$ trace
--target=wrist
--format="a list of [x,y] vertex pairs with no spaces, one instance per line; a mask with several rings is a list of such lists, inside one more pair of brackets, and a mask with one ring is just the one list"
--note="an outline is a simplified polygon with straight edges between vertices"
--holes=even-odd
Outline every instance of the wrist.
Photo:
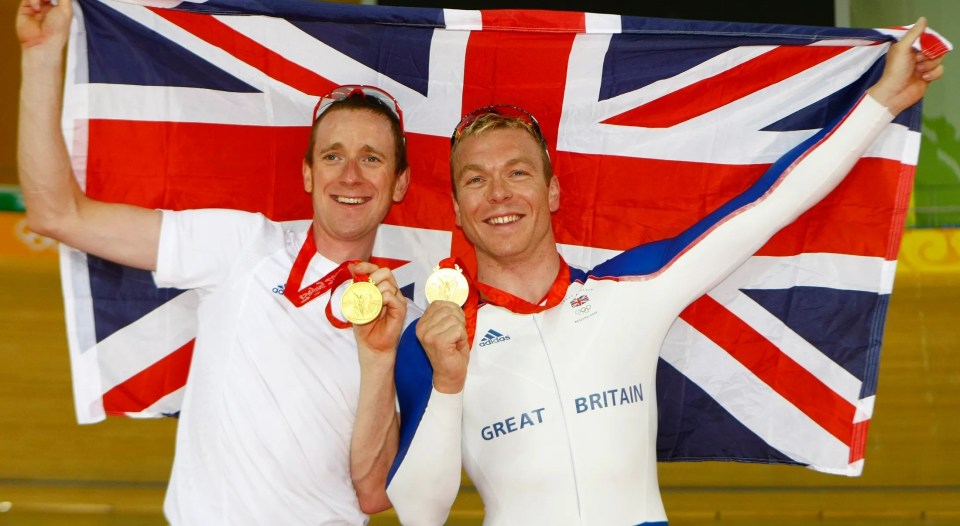
[[891,90],[886,88],[880,84],[876,84],[867,90],[867,94],[875,100],[893,113],[896,109],[892,107],[892,101],[894,97],[894,92]]
[[21,57],[21,66],[22,70],[25,74],[33,71],[40,71],[45,72],[51,70],[59,71],[64,66],[64,46],[47,43],[40,45],[36,45],[22,48]]
[[455,376],[451,377],[446,375],[439,375],[435,374],[433,380],[434,389],[441,393],[448,394],[457,394],[463,391],[465,383],[465,376]]
[[363,346],[358,346],[359,356],[362,367],[366,369],[392,371],[396,362],[396,348],[389,351],[374,350]]

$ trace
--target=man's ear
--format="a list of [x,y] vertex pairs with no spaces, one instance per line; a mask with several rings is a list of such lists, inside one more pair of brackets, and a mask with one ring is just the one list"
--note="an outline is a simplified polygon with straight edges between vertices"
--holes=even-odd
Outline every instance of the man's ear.
[[306,159],[302,159],[302,170],[304,190],[308,193],[312,193],[313,186],[312,183],[312,171],[311,166],[307,163]]
[[548,196],[549,208],[551,212],[555,212],[559,209],[560,203],[560,187],[558,178],[556,176],[552,176],[548,184]]
[[460,210],[455,195],[451,192],[451,198],[453,206],[455,213],[455,225],[458,227],[462,227],[460,217]]
[[408,167],[398,175],[394,186],[393,197],[393,202],[401,202],[409,188],[410,178],[410,168]]

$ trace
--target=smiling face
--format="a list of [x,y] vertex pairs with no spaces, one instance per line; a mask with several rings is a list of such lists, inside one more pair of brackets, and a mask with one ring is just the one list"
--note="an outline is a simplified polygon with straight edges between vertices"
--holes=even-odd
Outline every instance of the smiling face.
[[[330,111],[316,127],[311,165],[305,160],[302,166],[304,188],[311,196],[313,207],[313,232],[320,251],[330,259],[367,258],[372,248],[378,226],[388,212],[391,205],[404,197],[409,181],[409,169],[396,173],[396,147],[389,119],[372,111],[360,109],[335,109]],[[336,254],[347,254],[341,258]]]
[[527,130],[502,128],[489,130],[463,138],[457,145],[451,161],[455,191],[454,206],[458,225],[475,247],[479,264],[493,262],[500,265],[528,262],[535,265],[538,257],[557,254],[550,214],[559,208],[559,185],[555,177],[546,178],[541,144]]

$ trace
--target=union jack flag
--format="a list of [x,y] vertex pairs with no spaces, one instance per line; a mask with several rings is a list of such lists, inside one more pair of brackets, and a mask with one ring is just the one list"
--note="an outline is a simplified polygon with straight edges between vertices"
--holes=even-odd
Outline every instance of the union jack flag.
[[[434,265],[450,253],[472,263],[469,245],[453,224],[448,179],[449,135],[465,110],[493,103],[517,104],[539,117],[563,191],[554,225],[566,261],[586,269],[629,247],[673,236],[750,185],[772,162],[846,110],[879,75],[885,50],[904,31],[715,23],[548,11],[473,11],[324,4],[303,0],[211,0],[206,2],[78,0],[69,54],[63,126],[80,183],[93,198],[167,209],[217,207],[259,211],[278,221],[309,220],[310,202],[300,187],[300,165],[316,98],[339,84],[373,84],[393,93],[403,107],[414,182],[404,203],[393,208],[380,232],[375,254],[389,259],[408,297],[423,303],[422,283]],[[881,337],[919,142],[919,105],[899,116],[834,193],[773,239],[735,274],[684,312],[663,347],[659,377],[660,453],[662,460],[723,459],[794,463],[836,473],[859,474],[874,397]],[[63,248],[62,268],[78,420],[96,422],[107,415],[154,416],[177,414],[191,356],[198,298],[194,292],[156,288],[150,275]],[[945,52],[949,45],[932,34],[923,38],[932,54]]]
[[571,307],[578,307],[588,302],[590,298],[586,295],[582,295],[577,297],[570,301]]

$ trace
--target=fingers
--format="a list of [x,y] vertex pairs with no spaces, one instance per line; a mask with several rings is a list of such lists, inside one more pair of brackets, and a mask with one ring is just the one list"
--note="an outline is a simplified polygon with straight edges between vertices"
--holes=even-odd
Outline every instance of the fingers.
[[[34,14],[39,13],[47,9],[58,6],[58,0],[23,0],[22,7],[33,12]],[[65,3],[69,4],[69,0]]]
[[469,360],[469,347],[465,316],[461,308],[454,303],[445,301],[434,301],[428,307],[416,326],[416,334],[426,353],[434,372],[433,378],[434,388],[443,393],[456,393],[462,391],[466,376],[467,364]]
[[910,30],[908,31],[900,41],[902,43],[908,48],[913,46],[927,28],[927,21],[925,17],[920,17]]
[[888,55],[897,55],[903,57],[913,55],[915,60],[919,62],[926,60],[925,56],[913,47],[927,28],[927,23],[925,17],[920,17],[917,21],[889,50]]
[[463,310],[455,303],[444,301],[435,301],[429,305],[417,325],[416,334],[431,355],[447,354],[456,354],[463,350],[463,344],[467,341],[466,320]]
[[385,267],[382,268],[372,263],[366,262],[361,262],[349,266],[349,270],[354,274],[367,274],[369,277],[385,297],[385,302],[387,294],[398,298],[402,296],[398,285],[390,269]]
[[921,53],[917,53],[917,63],[915,67],[916,72],[920,75],[922,79],[928,82],[931,82],[940,78],[944,72],[944,68],[942,64],[943,57],[931,60]]

